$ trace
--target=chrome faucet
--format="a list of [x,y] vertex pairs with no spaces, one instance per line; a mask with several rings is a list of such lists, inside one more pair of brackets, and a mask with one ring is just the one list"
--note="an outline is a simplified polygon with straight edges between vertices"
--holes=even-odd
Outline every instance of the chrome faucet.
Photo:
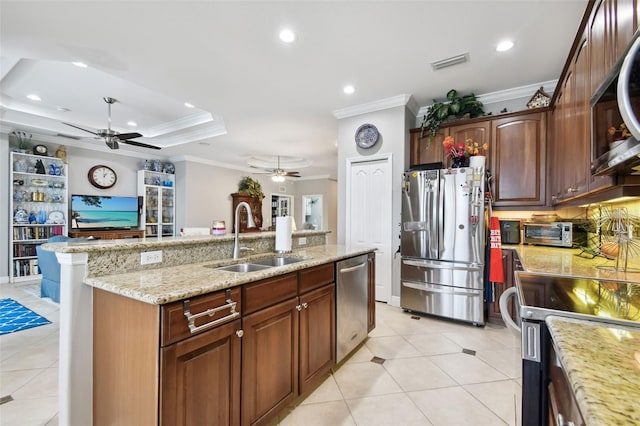
[[256,227],[253,217],[250,205],[244,201],[239,203],[236,207],[235,212],[234,233],[234,237],[233,260],[238,259],[240,251],[251,250],[250,248],[244,247],[239,247],[239,230],[240,226],[239,221],[239,209],[244,206],[247,211],[247,223],[248,227]]

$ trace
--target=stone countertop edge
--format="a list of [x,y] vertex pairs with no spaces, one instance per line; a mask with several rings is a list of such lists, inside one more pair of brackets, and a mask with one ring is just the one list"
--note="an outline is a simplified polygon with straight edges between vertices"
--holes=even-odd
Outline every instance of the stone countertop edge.
[[[294,250],[287,256],[302,257],[303,261],[282,266],[269,268],[253,272],[240,273],[218,270],[214,267],[239,262],[226,259],[186,264],[178,266],[164,267],[140,271],[85,278],[83,282],[90,286],[150,304],[161,305],[268,278],[293,272],[298,270],[344,259],[375,251],[375,248],[354,248],[338,245],[323,245]],[[264,258],[267,254],[263,253],[258,255],[240,259],[241,262],[250,262],[252,258]]]
[[602,278],[636,282],[640,282],[640,272],[631,272],[615,271],[607,268],[613,268],[614,260],[598,257],[591,259],[579,256],[581,249],[526,245],[502,245],[502,249],[510,249],[515,250],[521,262],[525,272],[534,273],[546,273],[585,278]]
[[[233,242],[234,238],[234,234],[228,234],[217,236],[212,235],[198,236],[163,237],[159,239],[153,238],[134,238],[111,240],[103,240],[99,239],[77,242],[44,243],[42,246],[43,249],[62,253],[84,253],[101,252],[106,249],[110,251],[123,250],[149,249],[149,250],[166,247],[172,247],[189,246]],[[239,235],[239,241],[246,241],[270,239],[275,239],[275,232],[269,231],[263,232],[243,233]],[[304,230],[292,232],[292,238],[297,238],[309,236],[321,236],[332,232],[330,231],[322,231]]]
[[617,424],[622,425],[640,425],[640,328],[628,327],[587,320],[569,318],[551,315],[545,319],[562,365],[576,397],[577,403],[587,425]]

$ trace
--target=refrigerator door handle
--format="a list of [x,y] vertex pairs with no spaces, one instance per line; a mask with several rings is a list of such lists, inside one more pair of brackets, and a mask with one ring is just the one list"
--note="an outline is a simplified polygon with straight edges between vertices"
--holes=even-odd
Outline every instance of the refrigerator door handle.
[[458,270],[477,271],[481,271],[481,265],[476,263],[467,264],[457,263],[452,263],[434,262],[411,260],[406,259],[402,262],[407,265],[426,268],[435,269],[447,269]]
[[413,288],[419,290],[429,293],[448,294],[455,294],[473,296],[480,296],[482,292],[481,290],[468,289],[456,288],[451,287],[440,289],[430,288],[425,285],[426,284],[403,281],[402,284],[407,287]]

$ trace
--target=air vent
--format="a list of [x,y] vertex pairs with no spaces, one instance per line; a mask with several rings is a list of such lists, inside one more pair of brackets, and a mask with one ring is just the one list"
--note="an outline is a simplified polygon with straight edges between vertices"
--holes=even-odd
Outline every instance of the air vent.
[[435,70],[439,70],[448,67],[467,62],[469,61],[469,53],[468,52],[458,55],[452,57],[437,61],[431,63],[432,68]]

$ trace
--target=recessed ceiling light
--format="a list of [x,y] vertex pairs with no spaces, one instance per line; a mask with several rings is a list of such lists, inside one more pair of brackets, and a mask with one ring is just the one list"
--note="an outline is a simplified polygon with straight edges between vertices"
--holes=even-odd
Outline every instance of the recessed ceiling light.
[[295,35],[292,30],[286,29],[284,29],[280,32],[279,37],[283,42],[287,43],[291,43],[296,40],[295,39]]
[[355,90],[354,86],[350,85],[347,85],[343,88],[343,92],[346,94],[352,94],[356,91]]
[[499,52],[503,52],[506,51],[510,49],[514,46],[514,43],[510,40],[505,40],[501,42],[496,46],[496,50]]
[[88,65],[84,63],[79,61],[76,61],[71,63],[77,67],[83,68],[87,68],[88,66]]
[[129,121],[128,120],[127,125],[131,127],[136,127],[137,125],[137,123],[133,121]]
[[71,109],[66,107],[60,106],[56,106],[56,108],[58,111],[65,112],[70,112],[71,110]]
[[196,107],[192,104],[188,102],[185,102],[184,105],[185,107],[190,108],[194,108]]
[[41,98],[36,94],[28,94],[26,97],[31,100],[36,101],[41,101]]

